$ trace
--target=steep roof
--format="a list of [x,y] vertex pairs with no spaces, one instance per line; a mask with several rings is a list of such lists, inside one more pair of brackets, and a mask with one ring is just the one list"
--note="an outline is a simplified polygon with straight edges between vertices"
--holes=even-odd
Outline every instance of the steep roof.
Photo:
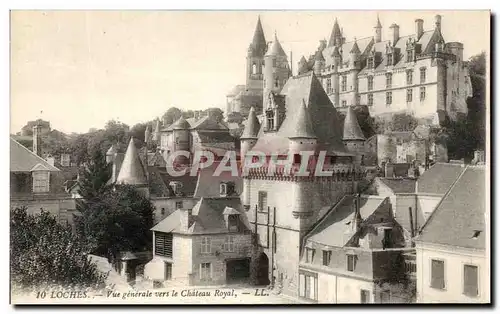
[[[364,55],[368,52],[372,45],[374,41],[372,36],[359,39],[355,40],[357,41],[346,42],[339,47],[339,52],[342,58],[342,63],[350,62],[351,55],[350,53],[355,44],[359,48],[360,54]],[[334,57],[334,51],[336,46],[329,47],[323,50],[323,55],[326,61],[326,66],[332,65],[334,62],[333,55]]]
[[255,56],[264,56],[265,53],[267,48],[267,44],[259,15],[252,41],[253,42],[249,45],[252,50],[252,55]]
[[260,124],[256,116],[254,107],[252,106],[250,110],[246,124],[242,134],[240,138],[244,139],[249,138],[257,138],[258,133],[260,129]]
[[191,127],[191,129],[215,130],[229,130],[228,126],[222,121],[216,121],[212,116],[208,115],[207,115],[200,119],[195,122]]
[[154,132],[157,133],[159,133],[161,128],[160,124],[160,120],[158,117],[156,120]]
[[347,112],[344,122],[343,131],[343,139],[346,140],[365,140],[365,136],[364,136],[357,119],[356,114],[353,109],[352,106],[349,106]]
[[283,49],[277,37],[276,32],[275,34],[274,40],[270,45],[270,49],[269,47],[267,54],[266,52],[266,57],[267,55],[278,56],[282,56],[286,57],[286,54]]
[[421,233],[417,241],[434,243],[455,246],[478,249],[485,249],[486,230],[485,227],[486,193],[485,174],[484,167],[468,166],[448,192],[424,225]]
[[183,130],[190,129],[191,126],[190,125],[186,120],[185,118],[181,116],[178,120],[168,127],[167,130]]
[[[355,214],[353,206],[355,197],[354,195],[347,195],[339,202],[311,232],[307,237],[309,242],[310,241],[330,246],[342,247],[346,244],[347,240],[344,236],[351,228],[350,222],[351,223]],[[361,196],[360,199],[359,210],[362,220],[365,220],[373,214],[382,204],[386,198],[377,196]]]
[[330,38],[328,42],[328,47],[333,47],[335,44],[335,38],[340,37],[342,36],[339,25],[337,19],[335,19],[334,25],[331,33]]
[[426,171],[418,178],[416,191],[417,193],[444,194],[447,192],[460,175],[465,169],[462,165],[458,164],[444,163],[436,163]]
[[287,136],[292,139],[295,138],[317,138],[313,131],[311,119],[304,100],[303,100],[302,104],[299,109],[293,117],[293,121],[292,122],[295,126]]
[[385,185],[389,188],[395,193],[415,193],[416,184],[416,180],[415,179],[407,178],[386,178],[378,177],[377,179],[379,180]]
[[39,165],[47,170],[52,171],[61,171],[55,167],[50,164],[45,160],[34,153],[18,142],[11,138],[10,139],[10,172],[30,172],[35,166]]
[[350,51],[350,53],[359,53],[357,54],[361,53],[361,52],[357,44],[357,40],[355,40]]
[[199,172],[195,190],[194,197],[216,197],[220,196],[220,184],[224,182],[234,182],[235,186],[235,195],[240,195],[243,190],[243,182],[241,176],[237,173],[233,175],[230,171],[222,171],[219,175],[215,176],[214,174],[216,170],[218,163],[216,162],[211,166],[203,169]]
[[121,184],[138,185],[148,184],[148,182],[143,165],[139,156],[138,151],[133,141],[133,136],[130,141],[116,181],[117,184]]
[[325,150],[329,153],[335,155],[353,155],[347,152],[342,141],[342,129],[340,117],[323,88],[321,84],[313,73],[311,72],[305,74],[293,77],[288,80],[280,93],[285,99],[285,118],[278,131],[267,133],[261,128],[257,142],[253,149],[259,151],[266,153],[270,153],[287,154],[289,141],[288,136],[294,133],[297,126],[294,121],[298,115],[297,111],[301,110],[301,106],[305,103],[311,120],[313,134],[317,137],[318,149]]

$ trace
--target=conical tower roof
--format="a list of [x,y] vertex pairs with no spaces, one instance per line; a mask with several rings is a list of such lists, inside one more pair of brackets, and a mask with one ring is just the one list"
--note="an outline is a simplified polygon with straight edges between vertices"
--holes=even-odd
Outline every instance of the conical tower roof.
[[382,28],[382,27],[378,14],[377,15],[377,23],[375,27],[376,28]]
[[351,54],[355,53],[356,54],[360,54],[361,52],[357,44],[357,40],[356,39],[350,51]]
[[255,31],[253,37],[252,42],[250,46],[255,56],[264,56],[265,53],[267,48],[267,44],[262,26],[261,21],[259,16]]
[[342,35],[340,29],[337,19],[335,19],[335,20],[331,35],[328,43],[328,47],[336,46],[335,45],[335,39],[340,37],[340,39]]
[[243,132],[240,138],[243,139],[257,138],[258,137],[258,133],[260,129],[260,124],[255,112],[253,105],[250,110],[248,118]]
[[308,62],[307,61],[303,55],[299,61],[299,64],[303,64]]
[[343,140],[365,140],[365,138],[362,131],[360,127],[355,113],[352,107],[348,107],[347,113],[345,118],[344,125]]
[[315,61],[325,61],[322,51],[317,51],[315,55]]
[[190,124],[181,116],[176,122],[169,127],[170,130],[185,130],[190,128]]
[[318,138],[314,133],[310,116],[308,111],[304,100],[303,99],[302,104],[295,117],[294,124],[296,126],[288,137],[292,139],[293,138]]
[[337,46],[335,46],[333,50],[332,55],[335,57],[341,56],[341,55]]
[[275,37],[273,43],[272,41],[271,47],[266,55],[281,56],[287,57],[286,56],[286,54],[283,49],[277,37],[276,33],[275,32]]
[[136,147],[132,137],[130,141],[126,152],[118,175],[116,181],[117,184],[139,185],[143,185],[148,183],[146,175]]

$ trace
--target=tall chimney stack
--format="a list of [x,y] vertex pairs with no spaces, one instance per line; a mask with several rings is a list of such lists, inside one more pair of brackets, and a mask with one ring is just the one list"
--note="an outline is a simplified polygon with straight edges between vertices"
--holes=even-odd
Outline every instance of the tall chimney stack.
[[435,18],[435,26],[438,31],[441,31],[441,19],[442,19],[441,15],[436,15]]
[[394,47],[399,39],[399,25],[398,25],[394,23],[390,26],[390,28],[392,32],[392,44]]
[[415,22],[415,32],[417,37],[417,41],[422,36],[423,32],[423,20],[421,19],[416,19]]
[[42,128],[41,124],[37,121],[33,127],[33,153],[34,153],[39,156],[42,157]]

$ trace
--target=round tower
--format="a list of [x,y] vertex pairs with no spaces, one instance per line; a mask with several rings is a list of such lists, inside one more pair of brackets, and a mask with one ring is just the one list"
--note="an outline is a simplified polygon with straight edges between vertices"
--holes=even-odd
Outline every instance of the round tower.
[[358,75],[361,68],[361,64],[360,59],[361,52],[357,44],[356,38],[352,48],[350,52],[351,66],[351,73],[350,73],[352,85],[352,91],[353,93],[352,98],[352,102],[350,102],[354,105],[358,105]]
[[297,126],[293,130],[288,136],[289,140],[289,154],[292,154],[294,157],[294,164],[300,164],[301,162],[300,152],[308,151],[312,151],[316,152],[317,146],[317,138],[313,130],[311,119],[307,108],[304,99],[302,103],[294,118],[293,125]]
[[246,153],[252,149],[256,142],[258,137],[258,133],[260,129],[260,124],[255,112],[253,105],[250,110],[248,118],[243,132],[240,138],[240,159],[243,163]]
[[275,38],[267,52],[264,58],[265,62],[264,73],[264,101],[270,92],[279,93],[286,82],[286,81],[291,75],[288,62],[287,57],[275,33]]
[[[174,143],[173,148],[173,152],[184,151],[190,152],[190,126],[188,122],[182,116],[170,127],[173,133],[173,141]],[[184,156],[178,156],[174,162],[180,164],[187,164],[190,160]]]
[[323,56],[322,50],[318,50],[315,56],[314,68],[314,72],[316,75],[320,75],[322,70],[324,69],[325,64],[325,60]]
[[365,148],[364,145],[366,140],[364,135],[361,129],[359,124],[355,113],[353,107],[348,107],[346,116],[344,122],[343,137],[343,141],[348,151],[356,154],[356,163],[361,165],[364,161]]

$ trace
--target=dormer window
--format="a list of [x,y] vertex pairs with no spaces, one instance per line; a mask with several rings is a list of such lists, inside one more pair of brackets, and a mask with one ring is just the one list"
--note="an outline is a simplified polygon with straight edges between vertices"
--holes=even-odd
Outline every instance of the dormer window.
[[274,87],[277,88],[279,87],[279,80],[280,79],[276,78],[274,83]]
[[223,197],[232,195],[234,192],[234,182],[222,182],[220,185],[220,196]]
[[32,172],[33,182],[33,193],[45,193],[49,192],[50,184],[49,186],[50,178],[50,172],[48,171],[34,171]]
[[387,66],[392,66],[393,64],[393,55],[394,54],[390,53],[388,54],[387,55]]
[[374,64],[374,57],[369,57],[367,60],[367,66],[370,70],[371,69],[375,67]]
[[266,114],[267,130],[269,131],[274,130],[274,110],[268,110],[267,112],[266,110]]
[[223,196],[227,195],[227,187],[226,183],[221,183],[220,186],[220,195]]
[[182,183],[177,181],[173,181],[169,184],[174,194],[174,195],[179,196],[182,194]]
[[238,232],[238,215],[234,214],[230,214],[232,215],[228,215],[228,221],[227,219],[228,227],[229,232]]
[[415,60],[415,56],[414,51],[413,49],[409,49],[411,50],[407,50],[407,58],[406,62],[408,62],[409,63],[414,61]]

